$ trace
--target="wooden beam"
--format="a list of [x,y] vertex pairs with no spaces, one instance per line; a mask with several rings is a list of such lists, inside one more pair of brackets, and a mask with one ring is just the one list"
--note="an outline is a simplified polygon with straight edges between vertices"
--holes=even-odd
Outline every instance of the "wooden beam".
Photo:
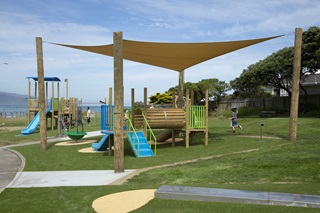
[[179,73],[179,78],[178,93],[178,108],[182,108],[183,104],[183,93],[184,77],[184,71],[180,72]]
[[130,120],[131,118],[131,122],[134,128],[135,125],[134,122],[134,109],[135,97],[135,93],[134,88],[131,88],[131,116]]
[[123,122],[124,114],[123,109],[124,100],[123,93],[123,41],[122,32],[114,32],[113,36],[114,42],[114,48],[113,52],[114,58],[114,112],[114,172],[119,173],[124,172],[124,155]]
[[31,98],[31,86],[30,77],[28,80],[28,125],[30,123],[31,119],[30,109],[31,105],[30,106]]
[[300,28],[296,28],[295,31],[295,35],[294,56],[293,72],[292,83],[292,93],[291,100],[290,115],[289,136],[289,141],[296,141],[297,129],[298,112],[299,98],[299,85],[300,79],[301,59],[302,39],[302,29]]
[[[186,101],[186,125],[185,123],[186,128],[184,129],[186,129],[186,133],[185,146],[187,148],[189,148],[190,140],[190,134],[191,132],[189,128],[189,114],[190,110],[189,101]],[[187,89],[186,92],[186,100],[189,100],[189,89]]]
[[208,112],[209,106],[209,99],[208,90],[206,90],[205,95],[205,145],[208,145],[208,133],[209,135],[208,127],[209,111]]
[[54,119],[54,109],[55,111],[54,106],[54,81],[52,81],[52,96],[51,100],[53,100],[51,102],[52,106],[51,104],[52,108],[52,110],[51,113],[52,111],[51,116],[51,130],[54,130],[54,121],[53,123]]
[[[147,89],[148,88],[144,87],[144,112],[146,116],[147,108]],[[143,132],[144,130],[144,135],[147,136],[147,125],[145,121],[144,122],[144,127]]]
[[46,114],[45,110],[46,110],[45,98],[44,79],[43,55],[42,46],[42,38],[40,37],[36,37],[36,44],[37,64],[38,82],[39,90],[38,88],[39,94],[40,114],[40,140],[41,150],[45,151],[46,149],[47,151],[47,131],[46,118]]
[[[108,121],[110,130],[114,130],[114,125],[112,113],[113,113],[111,109],[113,108],[109,107],[108,114]],[[108,102],[109,106],[111,106],[113,102],[112,95],[112,87],[110,87],[109,90],[109,97]]]

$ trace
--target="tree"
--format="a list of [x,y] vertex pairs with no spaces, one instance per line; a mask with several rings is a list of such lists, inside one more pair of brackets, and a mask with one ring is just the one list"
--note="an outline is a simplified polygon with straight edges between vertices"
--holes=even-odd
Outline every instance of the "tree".
[[157,104],[161,104],[172,103],[172,91],[168,91],[162,94],[158,93],[156,93],[156,94],[149,97],[150,101],[150,103]]
[[237,78],[229,82],[231,86],[234,90],[234,95],[237,97],[246,98],[258,96],[264,93],[263,89],[261,87],[262,83],[261,80],[265,78],[260,79],[262,78],[255,72],[256,67],[258,67],[258,63],[262,63],[260,61],[253,65],[248,66],[248,68],[244,70],[243,71],[241,75]]
[[218,105],[224,95],[225,97],[227,91],[231,90],[231,86],[227,83],[224,81],[219,81],[218,79],[214,78],[210,79],[201,80],[198,84],[199,89],[200,93],[200,97],[202,101],[205,97],[205,91],[208,90],[209,98],[209,100],[216,101]]
[[319,56],[320,50],[320,28],[313,26],[315,27],[310,27],[307,31],[303,32],[302,41],[302,54],[301,65],[303,74],[313,74],[319,70],[320,68],[320,59],[319,61],[320,54]]
[[263,85],[272,86],[276,88],[283,89],[291,96],[292,80],[291,82],[293,70],[294,50],[293,46],[288,48],[284,48],[273,54],[262,61],[256,69],[257,75],[259,75],[263,81]]
[[[261,86],[271,86],[282,89],[288,92],[289,96],[291,96],[291,81],[292,77],[294,56],[293,57],[294,47],[286,47],[276,52],[264,59],[248,67],[239,77],[232,81],[230,83],[236,94],[242,96],[251,97],[257,95],[261,92]],[[311,27],[303,33],[302,54],[301,64],[300,87],[304,90],[306,95],[306,91],[301,84],[306,76],[306,75],[313,74],[320,69],[320,28],[316,27]]]
[[[209,94],[209,99],[212,100],[216,101],[218,103],[220,102],[221,98],[225,95],[227,91],[231,90],[231,88],[229,84],[224,81],[220,81],[217,79],[214,78],[210,79],[206,79],[202,80],[197,83],[186,82],[184,85],[184,93],[185,95],[187,89],[194,92],[194,100],[195,104],[199,104],[204,100],[205,96],[205,91],[208,90]],[[167,98],[164,100],[170,100],[169,104],[170,102],[171,104],[171,100],[173,90],[176,94],[178,90],[178,86],[174,86],[176,87],[170,87],[168,91],[163,94],[157,93],[156,95],[150,96],[150,102],[155,104],[159,102],[161,102],[161,99],[165,93]],[[170,99],[169,97],[168,95],[170,95]]]

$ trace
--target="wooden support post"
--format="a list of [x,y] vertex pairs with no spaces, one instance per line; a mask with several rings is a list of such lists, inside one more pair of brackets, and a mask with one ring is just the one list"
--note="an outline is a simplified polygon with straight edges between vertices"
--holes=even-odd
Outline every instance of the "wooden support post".
[[38,88],[37,81],[35,81],[35,91],[34,92],[35,94],[34,95],[36,99],[38,96],[38,89],[37,91]]
[[191,90],[191,105],[194,105],[194,90]]
[[209,105],[208,90],[206,90],[205,97],[205,145],[208,145],[208,126],[209,112],[208,114],[209,110],[208,112]]
[[114,122],[112,118],[113,117],[112,115],[113,111],[112,113],[112,108],[111,106],[113,101],[112,96],[112,87],[110,87],[109,90],[109,98],[108,103],[110,107],[109,106],[108,115],[108,121],[110,130],[114,130]]
[[40,37],[36,37],[36,44],[37,64],[38,81],[39,87],[39,94],[40,114],[40,140],[41,150],[45,151],[46,149],[47,151],[47,133],[46,118],[46,114],[45,110],[46,110],[45,102],[44,83],[44,74],[43,59],[42,42],[42,38]]
[[179,78],[178,93],[178,108],[182,108],[183,104],[183,93],[184,77],[184,71],[180,72],[179,73]]
[[131,118],[131,122],[134,128],[135,125],[134,122],[134,109],[135,95],[134,88],[131,88],[131,116],[130,120]]
[[27,114],[28,118],[28,124],[29,124],[31,120],[30,109],[31,105],[30,107],[31,97],[31,83],[29,78],[28,81],[28,116]]
[[45,82],[46,90],[45,88],[46,93],[45,98],[46,103],[46,107],[50,107],[49,106],[48,100],[49,102],[48,93],[48,82]]
[[[186,136],[185,147],[188,148],[189,148],[190,134],[191,133],[189,129],[189,112],[190,110],[189,101],[186,101]],[[189,100],[189,91],[187,88],[186,93],[186,100]]]
[[176,138],[175,135],[175,131],[176,130],[172,129],[172,147],[175,147]]
[[175,99],[176,95],[174,89],[172,92],[172,108],[176,108],[176,97]]
[[[146,117],[147,107],[147,89],[145,86],[144,91],[144,113]],[[144,123],[144,132],[146,138],[147,136],[147,125],[145,121]]]
[[66,100],[68,100],[68,79],[69,78],[65,79],[66,85]]
[[[172,107],[175,108],[176,108],[176,95],[174,89],[172,92]],[[172,130],[172,147],[175,147],[175,132],[176,131]]]
[[300,28],[296,28],[295,31],[295,35],[294,56],[293,74],[292,81],[292,90],[291,103],[290,114],[289,141],[296,141],[297,129],[298,110],[299,100],[299,85],[300,79],[301,59],[302,39],[302,29]]
[[122,32],[114,32],[113,36],[114,42],[114,48],[113,52],[114,60],[114,114],[114,172],[119,173],[124,172],[124,150],[123,127],[123,105],[124,101],[123,92],[123,41]]
[[57,106],[57,116],[56,123],[57,121],[56,126],[59,130],[59,123],[60,125],[59,118],[60,104],[60,90],[59,85],[60,85],[58,81],[57,83],[57,97],[58,101]]
[[[112,87],[110,87],[109,90],[108,108],[108,119],[109,127],[111,131],[114,130],[112,115]],[[108,148],[109,146],[108,155],[111,156],[112,154],[112,141],[114,141],[114,137],[115,136],[111,137],[110,138],[111,134],[108,138]],[[105,103],[107,103],[106,100]]]
[[54,119],[54,109],[55,111],[54,106],[54,81],[52,81],[52,96],[51,101],[52,99],[51,104],[52,109],[51,114],[51,130],[54,130],[54,121],[53,123]]

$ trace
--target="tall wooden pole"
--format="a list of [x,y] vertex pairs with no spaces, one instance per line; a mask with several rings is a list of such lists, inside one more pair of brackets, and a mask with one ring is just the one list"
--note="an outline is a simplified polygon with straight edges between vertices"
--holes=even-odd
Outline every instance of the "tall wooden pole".
[[[112,113],[114,113],[109,106],[108,114],[108,121],[110,130],[114,130],[114,126],[113,115]],[[108,103],[110,107],[112,105],[113,101],[112,95],[113,93],[112,87],[110,87],[109,90],[109,96]]]
[[189,118],[190,111],[189,100],[188,102],[189,98],[189,89],[186,89],[186,105],[185,103],[186,111],[186,134],[185,132],[186,136],[185,143],[185,148],[189,148],[190,140],[190,134],[191,132],[189,128],[189,122],[190,116]]
[[28,123],[29,125],[31,118],[30,120],[31,116],[30,114],[31,102],[31,86],[30,77],[28,80]]
[[289,141],[296,141],[297,131],[298,110],[299,100],[299,83],[300,79],[301,59],[302,39],[302,29],[300,28],[296,28],[295,31],[295,35],[294,56],[293,74],[292,81],[292,90],[291,103],[290,114]]
[[209,97],[208,90],[206,90],[205,95],[205,145],[208,145],[208,133],[209,135],[208,127],[209,111],[208,112],[209,108]]
[[37,63],[38,83],[39,100],[40,108],[40,140],[41,150],[47,150],[47,131],[46,118],[46,114],[45,110],[46,110],[45,98],[44,79],[43,55],[42,46],[42,38],[40,37],[36,37],[36,45]]
[[178,93],[178,108],[182,108],[183,102],[183,93],[184,77],[184,71],[180,72],[179,73],[179,78]]
[[66,85],[66,100],[68,100],[68,79],[65,79]]
[[134,128],[135,125],[134,122],[134,109],[135,97],[135,93],[134,88],[131,88],[131,116],[130,120],[131,118],[131,122]]
[[[148,88],[144,87],[144,102],[143,100],[144,106],[144,112],[146,116],[147,108],[147,89]],[[143,131],[145,136],[147,136],[147,125],[145,120],[144,122],[144,126]]]
[[48,104],[49,99],[48,96],[49,98],[48,93],[48,82],[45,82],[46,90],[45,88],[46,93],[45,97],[46,103],[47,105],[45,106],[49,107],[49,102]]
[[52,112],[51,115],[51,129],[54,130],[54,121],[53,123],[54,119],[54,109],[55,111],[54,106],[54,81],[52,81],[52,96],[51,101],[52,99],[51,104],[52,109],[51,112]]
[[114,32],[114,50],[113,55],[114,53],[114,101],[115,105],[114,110],[114,149],[114,172],[117,173],[124,172],[124,155],[123,122],[124,114],[123,109],[124,102],[123,91],[123,43],[122,32]]

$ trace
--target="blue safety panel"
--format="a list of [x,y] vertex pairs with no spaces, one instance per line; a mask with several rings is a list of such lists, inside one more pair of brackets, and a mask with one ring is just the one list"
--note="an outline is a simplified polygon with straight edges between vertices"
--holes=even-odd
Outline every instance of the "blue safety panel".
[[149,144],[143,133],[143,132],[138,131],[140,132],[133,133],[135,132],[127,132],[127,137],[130,143],[130,145],[136,157],[149,157],[154,156],[154,153],[153,153]]

